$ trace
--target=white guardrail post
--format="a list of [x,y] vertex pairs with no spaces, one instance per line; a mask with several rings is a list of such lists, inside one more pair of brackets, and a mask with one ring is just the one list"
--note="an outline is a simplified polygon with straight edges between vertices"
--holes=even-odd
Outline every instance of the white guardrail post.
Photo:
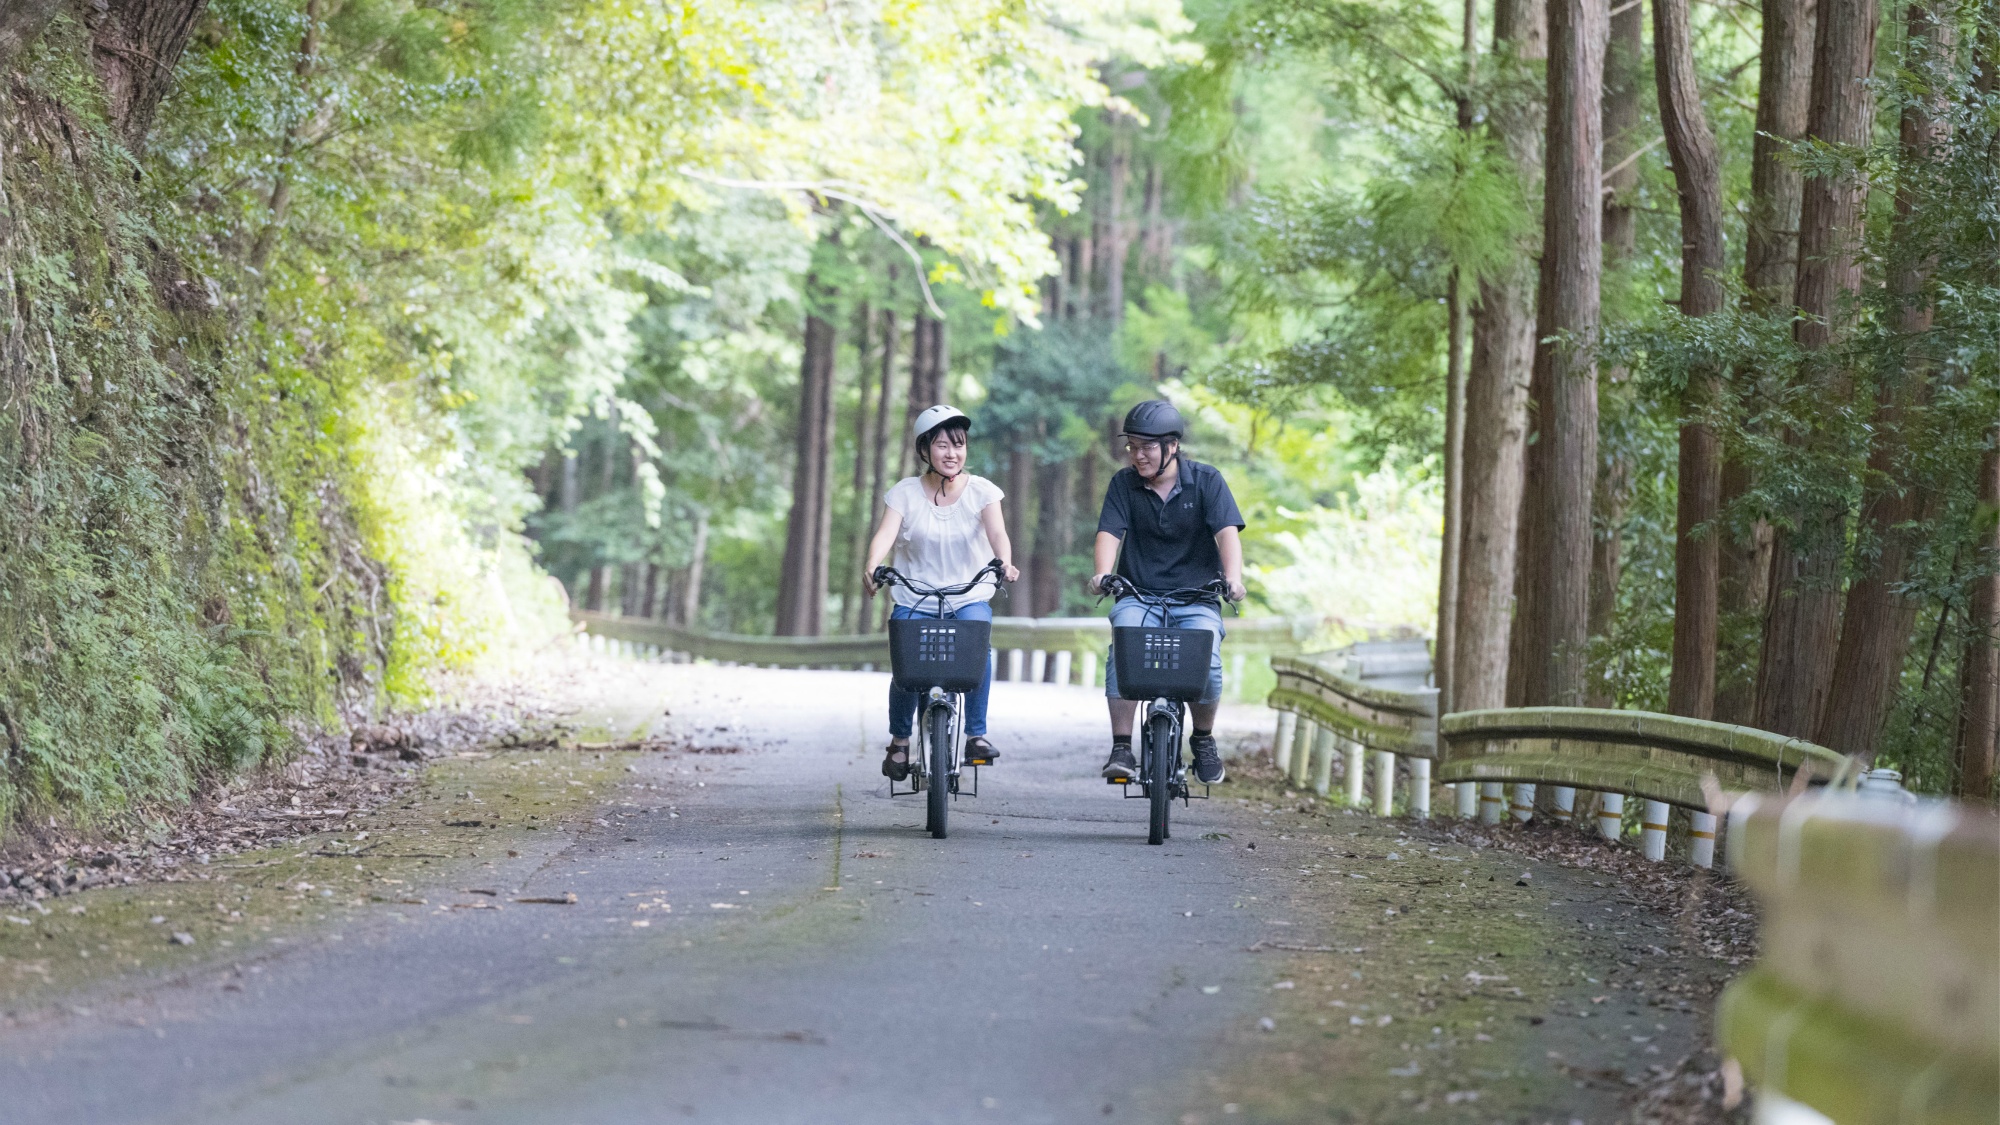
[[1302,788],[1309,774],[1311,757],[1318,727],[1305,717],[1300,715],[1297,724],[1294,747],[1286,773],[1287,785],[1292,788]]
[[1429,819],[1431,811],[1431,762],[1429,758],[1411,757],[1408,763],[1411,771],[1408,806],[1410,815],[1418,819]]
[[1276,712],[1276,727],[1272,744],[1272,759],[1274,767],[1282,774],[1286,772],[1289,764],[1297,717],[1295,713],[1281,710]]
[[1513,817],[1517,822],[1525,824],[1532,820],[1534,813],[1537,786],[1533,783],[1516,783],[1513,787],[1513,793],[1511,811]]
[[1327,795],[1331,787],[1332,769],[1334,754],[1335,737],[1332,731],[1321,727],[1316,737],[1314,750],[1313,789],[1316,795],[1323,797]]
[[1375,751],[1375,782],[1374,811],[1377,816],[1387,817],[1393,815],[1394,785],[1396,770],[1396,754],[1384,751]]
[[1667,802],[1649,799],[1644,802],[1642,826],[1642,850],[1646,859],[1654,861],[1664,860],[1666,848],[1669,816],[1671,807]]
[[1474,782],[1458,782],[1453,787],[1455,794],[1455,813],[1459,818],[1471,820],[1478,816],[1478,784]]
[[1359,742],[1345,742],[1345,792],[1347,806],[1360,809],[1364,805],[1366,781],[1365,757],[1366,749]]
[[1598,806],[1596,816],[1598,831],[1605,840],[1615,842],[1621,838],[1625,796],[1619,793],[1601,792],[1598,795]]

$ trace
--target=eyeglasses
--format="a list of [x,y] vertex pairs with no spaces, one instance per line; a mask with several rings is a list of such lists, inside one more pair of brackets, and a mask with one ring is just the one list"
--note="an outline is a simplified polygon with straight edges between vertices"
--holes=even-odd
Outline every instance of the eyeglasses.
[[1136,455],[1142,452],[1162,449],[1163,443],[1158,440],[1135,441],[1127,440],[1124,444],[1124,450],[1129,455]]

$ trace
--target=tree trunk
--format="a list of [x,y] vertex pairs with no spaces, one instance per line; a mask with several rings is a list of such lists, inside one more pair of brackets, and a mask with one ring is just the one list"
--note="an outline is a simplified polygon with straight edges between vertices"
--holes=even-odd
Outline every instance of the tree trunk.
[[1037,466],[1035,490],[1039,501],[1034,542],[1034,581],[1030,610],[1035,617],[1051,616],[1059,611],[1062,601],[1062,558],[1071,550],[1074,521],[1072,462],[1067,459]]
[[[883,498],[890,484],[886,477],[888,469],[888,452],[892,439],[891,428],[895,362],[898,346],[898,325],[895,310],[886,308],[880,313],[881,345],[879,384],[875,405],[875,419],[869,434],[870,458],[870,475],[866,498],[863,538],[864,547],[883,506]],[[873,614],[863,613],[858,619],[857,630],[862,633],[873,632]],[[896,274],[892,267],[889,280],[893,283]]]
[[646,563],[644,567],[643,585],[638,608],[638,615],[647,618],[656,617],[659,604],[659,581],[661,569],[656,563]]
[[1130,123],[1128,117],[1115,116],[1112,130],[1106,186],[1105,229],[1101,247],[1104,257],[1104,317],[1114,325],[1122,320],[1125,304],[1124,284],[1128,242],[1125,236],[1124,204],[1129,178]]
[[840,631],[849,635],[861,631],[865,621],[862,610],[866,600],[861,571],[865,565],[868,539],[872,526],[872,510],[868,473],[873,445],[870,432],[874,417],[869,401],[873,373],[870,366],[872,314],[869,304],[863,300],[856,310],[856,405],[848,551],[843,563],[848,574],[842,581],[844,588]]
[[[1713,715],[1718,619],[1717,519],[1720,495],[1719,443],[1707,417],[1719,388],[1715,371],[1690,372],[1681,410],[1675,557],[1675,609],[1668,710],[1675,714],[1707,720]],[[1695,72],[1687,0],[1654,0],[1655,75],[1662,126],[1675,177],[1681,224],[1681,313],[1690,318],[1711,316],[1721,311],[1725,300],[1720,164],[1716,141],[1706,119]]]
[[1070,319],[1090,317],[1093,312],[1094,294],[1092,275],[1096,243],[1094,238],[1095,218],[1089,218],[1090,227],[1073,241],[1074,249],[1069,311]]
[[[1471,320],[1468,290],[1470,282],[1462,269],[1454,266],[1448,278],[1447,309],[1445,492],[1439,580],[1438,615],[1433,652],[1433,683],[1437,689],[1439,714],[1451,713],[1458,637],[1465,509],[1465,446],[1468,349]],[[1477,76],[1477,0],[1464,0],[1461,18],[1462,87],[1456,98],[1456,124],[1461,133],[1469,134],[1475,125],[1474,88]]]
[[602,612],[604,607],[607,582],[607,568],[601,564],[589,568],[585,601],[585,610],[592,612]]
[[110,118],[130,149],[142,149],[157,106],[172,88],[173,73],[197,21],[206,5],[206,0],[108,0],[85,20],[91,27],[94,65],[103,87]]
[[1623,0],[1611,6],[1624,9],[1611,16],[1605,64],[1603,122],[1604,165],[1603,240],[1606,264],[1626,262],[1637,244],[1632,196],[1639,183],[1638,161],[1633,158],[1640,145],[1641,93],[1645,75],[1644,8],[1637,0]]
[[[2000,740],[2000,522],[1989,518],[1983,533],[1970,592],[1966,645],[1961,664],[1962,701],[1957,746],[1957,795],[1964,799],[1991,802],[1996,769],[1996,740]],[[2000,509],[2000,427],[1988,434],[1990,444],[1981,464],[1977,488],[1982,508],[1989,512]]]
[[1167,229],[1164,207],[1165,184],[1163,172],[1155,161],[1149,160],[1146,165],[1143,192],[1144,221],[1145,225],[1142,240],[1142,273],[1149,282],[1166,282],[1170,276],[1170,269],[1165,250]]
[[1461,272],[1454,268],[1448,280],[1448,318],[1446,380],[1445,492],[1439,578],[1438,617],[1434,643],[1433,678],[1439,693],[1439,714],[1450,713],[1452,673],[1454,669],[1463,535],[1466,366],[1464,347],[1468,320]]
[[[1789,308],[1795,287],[1802,177],[1781,155],[1806,132],[1816,0],[1764,0],[1756,125],[1753,147],[1744,275],[1747,308],[1761,312]],[[1755,720],[1759,630],[1769,591],[1773,534],[1769,523],[1757,518],[1740,535],[1725,527],[1717,530],[1719,617],[1728,627],[1719,649],[1714,717],[1720,721],[1747,725]],[[1719,506],[1727,512],[1755,485],[1749,464],[1725,448]]]
[[1031,439],[1018,440],[1007,457],[1006,508],[1009,537],[1017,560],[1024,560],[1022,588],[1028,595],[1026,612],[1031,616],[1039,583],[1038,569],[1041,561],[1037,549],[1038,514],[1035,463],[1030,445]]
[[679,612],[680,623],[685,626],[698,627],[700,620],[700,608],[710,523],[708,510],[700,509],[697,513],[690,562],[687,572]]
[[1745,284],[1749,306],[1760,312],[1789,306],[1796,284],[1799,219],[1803,183],[1799,172],[1782,158],[1791,145],[1805,134],[1810,98],[1816,0],[1763,0],[1758,98],[1751,168],[1751,197],[1746,227]]
[[[1770,601],[1759,662],[1756,725],[1770,732],[1810,739],[1830,688],[1839,629],[1842,513],[1832,510],[1802,513],[1806,526],[1779,534],[1774,545]],[[1846,331],[1845,317],[1863,279],[1859,251],[1867,183],[1860,172],[1806,178],[1803,185],[1795,302],[1800,314],[1794,328],[1795,341],[1808,356],[1828,350]],[[1869,86],[1879,12],[1876,0],[1822,0],[1817,19],[1807,136],[1825,143],[1859,150],[1870,143],[1875,99]],[[1821,384],[1818,397],[1826,412],[1840,410],[1851,394],[1851,379],[1842,372],[1826,378],[1809,369],[1806,376]],[[1812,442],[1811,434],[1796,434],[1796,443]]]
[[792,502],[787,522],[787,539],[782,563],[775,634],[782,636],[817,636],[823,632],[828,571],[830,516],[832,390],[837,343],[836,328],[818,312],[825,307],[825,289],[815,276],[807,279],[809,311],[806,317],[800,381],[800,400],[795,436]]
[[[1617,4],[1610,19],[1605,62],[1603,120],[1603,264],[1608,275],[1631,259],[1635,248],[1634,196],[1638,183],[1639,126],[1641,118],[1641,90],[1646,70],[1642,3]],[[1615,448],[1599,458],[1593,501],[1593,535],[1587,635],[1608,638],[1614,631],[1622,568],[1622,532],[1630,502],[1633,465],[1628,452]],[[1592,677],[1586,695],[1589,706],[1610,707],[1616,702],[1607,680]],[[1620,366],[1605,369],[1601,382],[1615,394],[1632,395],[1627,371]]]
[[[1467,375],[1464,488],[1456,642],[1453,647],[1452,706],[1461,711],[1506,705],[1511,629],[1514,613],[1529,378],[1534,348],[1532,242],[1493,277],[1481,279],[1472,330],[1472,353]],[[1539,62],[1547,58],[1546,15],[1543,0],[1497,0],[1494,13],[1498,75],[1487,118],[1514,166],[1525,197],[1532,198],[1542,170]]]
[[[1628,457],[1601,457],[1593,494],[1593,533],[1587,634],[1593,638],[1613,636],[1622,571],[1622,529],[1630,507],[1632,462]],[[1587,706],[1609,708],[1616,706],[1617,699],[1608,680],[1593,676],[1588,683],[1585,700]]]
[[1920,604],[1901,590],[1918,544],[1911,540],[1930,509],[1928,492],[1908,472],[1909,449],[1903,433],[1906,417],[1929,401],[1931,363],[1926,342],[1934,314],[1928,289],[1936,261],[1894,257],[1903,247],[1922,243],[1923,234],[1913,228],[1920,203],[1911,184],[1918,168],[1934,159],[1934,150],[1949,141],[1940,92],[1950,80],[1956,27],[1922,0],[1908,7],[1905,76],[1928,85],[1925,92],[1909,91],[1900,119],[1900,161],[1908,171],[1897,191],[1894,229],[1908,235],[1894,237],[1886,282],[1895,305],[1890,318],[1904,345],[1899,370],[1880,386],[1873,420],[1861,529],[1862,545],[1879,544],[1879,555],[1849,586],[1832,679],[1816,742],[1872,764],[1883,723],[1892,704]]
[[1524,629],[1522,694],[1526,704],[1582,705],[1586,689],[1593,488],[1597,469],[1596,346],[1602,269],[1602,96],[1608,8],[1591,0],[1554,0],[1550,5],[1544,220],[1533,380],[1538,436],[1529,453],[1531,491],[1525,496],[1526,544],[1522,563],[1533,576],[1519,617]]

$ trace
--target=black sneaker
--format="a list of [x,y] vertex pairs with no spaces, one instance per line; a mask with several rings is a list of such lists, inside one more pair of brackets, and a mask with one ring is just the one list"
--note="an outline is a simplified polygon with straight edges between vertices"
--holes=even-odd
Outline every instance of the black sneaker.
[[1102,776],[1111,781],[1128,781],[1133,779],[1137,772],[1138,766],[1129,745],[1115,744],[1102,771]]
[[1194,772],[1198,780],[1206,784],[1217,784],[1225,779],[1225,771],[1215,738],[1211,735],[1194,735],[1189,739],[1194,761]]
[[990,765],[998,759],[999,753],[984,736],[970,736],[964,744],[964,760],[966,764],[979,766]]

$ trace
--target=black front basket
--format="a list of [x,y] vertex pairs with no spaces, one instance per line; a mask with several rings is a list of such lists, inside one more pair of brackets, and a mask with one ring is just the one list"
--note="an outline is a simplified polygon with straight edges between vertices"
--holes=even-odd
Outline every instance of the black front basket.
[[889,621],[891,657],[895,685],[907,691],[924,692],[935,686],[949,692],[970,692],[980,685],[987,670],[991,625],[988,621],[912,618]]
[[1209,630],[1121,626],[1113,628],[1113,657],[1119,696],[1127,700],[1169,699],[1184,702],[1197,702],[1206,691],[1215,636]]

